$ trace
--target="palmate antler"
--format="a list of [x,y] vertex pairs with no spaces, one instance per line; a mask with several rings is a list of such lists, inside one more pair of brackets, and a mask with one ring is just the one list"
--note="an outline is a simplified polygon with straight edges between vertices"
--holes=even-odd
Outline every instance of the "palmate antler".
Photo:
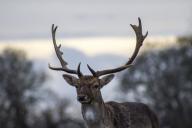
[[53,70],[62,71],[72,74],[75,74],[79,76],[80,78],[82,75],[82,74],[80,70],[80,67],[81,63],[79,63],[77,70],[74,70],[70,69],[67,67],[68,63],[62,58],[63,52],[60,51],[61,45],[61,44],[58,46],[57,47],[55,36],[57,28],[57,26],[55,27],[53,23],[52,28],[52,37],[55,51],[58,58],[62,67],[52,67],[49,63],[49,68]]
[[[94,71],[88,64],[87,66],[90,71],[93,75],[93,76],[97,77],[108,74],[119,72],[126,69],[130,67],[133,62],[138,54],[139,51],[141,46],[142,46],[143,42],[147,36],[148,34],[148,32],[147,31],[145,35],[142,34],[142,25],[141,20],[142,19],[138,18],[139,24],[138,26],[130,24],[133,29],[136,35],[136,46],[134,51],[131,57],[125,64],[126,65],[121,66],[117,68],[104,70],[98,71]],[[61,45],[57,46],[55,36],[56,31],[57,27],[57,25],[55,28],[53,24],[52,27],[52,34],[53,42],[56,54],[60,62],[62,67],[59,68],[53,67],[49,65],[49,68],[53,70],[62,71],[72,74],[76,74],[80,77],[84,75],[80,72],[80,64],[82,63],[79,63],[77,70],[74,70],[67,68],[67,63],[64,59],[63,61],[62,54],[63,54],[60,50]]]
[[130,67],[133,62],[138,54],[139,51],[141,46],[142,46],[143,42],[147,36],[148,34],[148,33],[147,31],[145,35],[142,34],[142,25],[141,20],[142,19],[138,18],[139,24],[138,26],[134,25],[131,24],[131,26],[133,29],[136,35],[136,46],[134,51],[131,57],[126,64],[117,68],[104,70],[95,72],[89,65],[87,65],[89,69],[93,75],[98,77],[99,76],[100,76],[113,73],[119,72],[126,69]]

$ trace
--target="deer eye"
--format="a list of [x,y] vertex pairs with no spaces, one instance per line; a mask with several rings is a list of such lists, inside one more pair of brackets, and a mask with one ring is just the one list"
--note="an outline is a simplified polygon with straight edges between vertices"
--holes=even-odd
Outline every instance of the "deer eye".
[[81,87],[77,85],[76,87],[75,85],[76,89],[79,89]]
[[93,88],[98,89],[99,87],[99,85],[94,85]]

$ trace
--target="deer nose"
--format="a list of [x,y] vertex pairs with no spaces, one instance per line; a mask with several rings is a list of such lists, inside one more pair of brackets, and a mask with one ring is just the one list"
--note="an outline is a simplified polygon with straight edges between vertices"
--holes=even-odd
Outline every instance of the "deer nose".
[[79,95],[77,98],[77,100],[81,102],[81,101],[85,101],[87,98],[87,96],[83,95]]

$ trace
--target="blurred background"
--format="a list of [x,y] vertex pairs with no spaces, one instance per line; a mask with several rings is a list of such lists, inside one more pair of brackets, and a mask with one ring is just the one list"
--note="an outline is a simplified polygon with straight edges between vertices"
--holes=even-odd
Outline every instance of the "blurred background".
[[138,17],[141,18],[143,25],[143,32],[149,31],[149,34],[142,47],[139,55],[135,62],[133,67],[128,70],[116,74],[116,77],[109,85],[102,89],[102,94],[105,101],[113,100],[118,102],[133,101],[143,102],[150,106],[157,114],[162,128],[192,128],[192,61],[192,0],[147,0],[143,1],[135,0],[69,0],[41,0],[19,0],[21,1],[0,0],[0,103],[0,127],[7,128],[85,128],[82,118],[80,109],[80,105],[76,100],[76,92],[74,88],[66,84],[62,77],[62,72],[52,71],[48,69],[48,63],[59,66],[59,63],[54,50],[51,37],[51,24],[58,25],[57,36],[57,42],[62,44],[62,48],[65,60],[69,63],[70,68],[76,69],[79,62],[82,63],[82,71],[86,74],[90,74],[86,66],[87,63],[96,70],[100,70],[119,66],[125,63],[131,55],[135,46],[135,36],[133,31],[129,24],[138,24]]

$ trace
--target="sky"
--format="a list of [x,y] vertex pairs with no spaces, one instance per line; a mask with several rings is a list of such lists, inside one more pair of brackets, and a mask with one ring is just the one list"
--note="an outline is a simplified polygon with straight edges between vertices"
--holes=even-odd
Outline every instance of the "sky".
[[192,18],[192,0],[144,0],[146,1],[138,0],[80,0],[36,0],[19,0],[15,1],[7,0],[0,0],[0,40],[29,39],[46,39],[50,37],[50,29],[52,24],[58,25],[60,29],[60,33],[57,37],[66,38],[89,37],[126,37],[130,35],[132,31],[130,29],[129,24],[133,24],[137,23],[137,17],[141,17],[145,30],[148,30],[151,36],[157,36],[161,35],[165,36],[176,35],[183,35],[187,33],[190,29]]

